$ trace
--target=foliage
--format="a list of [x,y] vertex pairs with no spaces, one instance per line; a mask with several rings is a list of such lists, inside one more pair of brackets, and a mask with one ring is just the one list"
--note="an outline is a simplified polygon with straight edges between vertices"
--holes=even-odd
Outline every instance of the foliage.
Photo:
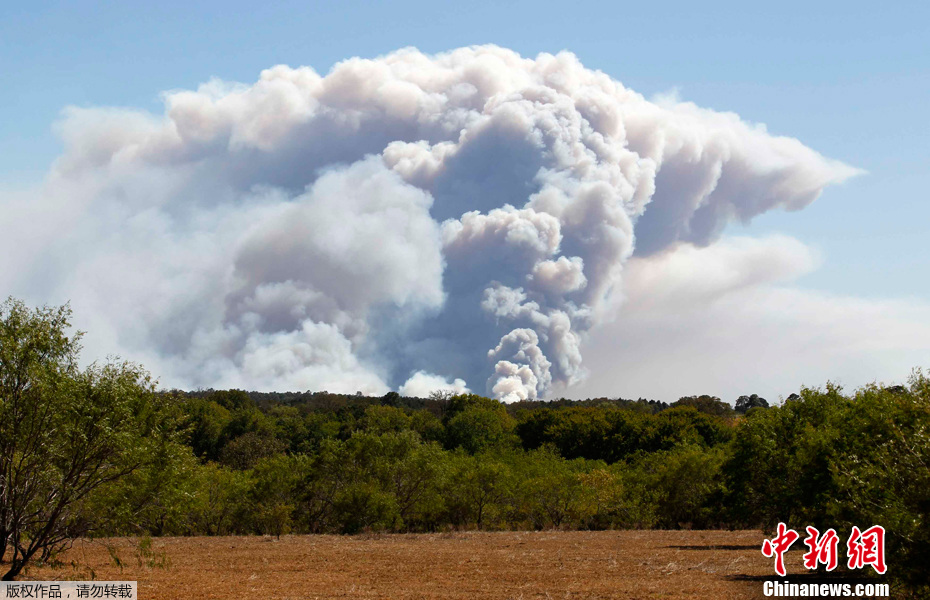
[[780,520],[798,529],[811,524],[822,531],[832,526],[846,536],[853,526],[868,527],[881,524],[887,532],[887,563],[894,566],[888,573],[915,594],[930,594],[930,583],[925,566],[930,547],[930,384],[922,372],[916,371],[907,387],[867,386],[849,397],[836,385],[828,384],[824,389],[806,389],[780,407],[749,411],[735,433],[732,449],[723,467],[728,491],[723,503],[729,507],[728,523],[740,526],[763,526],[770,529]]
[[838,504],[838,512],[848,526],[864,523],[883,525],[887,531],[888,559],[894,570],[911,590],[930,596],[930,574],[925,565],[930,552],[930,429],[930,379],[921,371],[914,371],[907,387],[882,388],[874,385],[866,387],[855,394],[856,410],[847,412],[840,426],[844,433],[831,469],[835,474],[838,490],[834,501]]
[[89,496],[87,511],[96,516],[100,530],[110,534],[131,535],[149,534],[157,536],[184,531],[196,497],[199,491],[198,471],[202,468],[189,447],[172,441],[156,447],[151,464],[101,488]]
[[8,549],[12,553],[4,579],[13,579],[32,558],[46,559],[77,536],[93,532],[98,524],[87,509],[91,495],[103,486],[120,481],[152,464],[175,429],[170,396],[155,395],[148,374],[131,363],[111,363],[78,369],[79,335],[68,338],[70,312],[69,307],[29,309],[21,302],[10,299],[0,305],[0,561]]
[[243,522],[242,516],[247,512],[247,495],[252,486],[251,474],[226,468],[214,463],[207,463],[198,469],[196,475],[196,493],[188,513],[186,533],[192,534],[223,535],[232,532],[242,532],[237,525]]
[[500,528],[505,520],[504,508],[510,505],[506,501],[512,492],[513,484],[513,472],[507,463],[493,453],[473,455],[459,451],[449,457],[449,475],[443,487],[443,495],[446,500],[446,515],[452,525],[462,528],[466,528],[473,525],[479,529],[486,528]]
[[748,413],[735,432],[732,449],[724,468],[729,494],[726,504],[730,507],[732,521],[745,526],[762,526],[770,530],[780,521],[810,525],[824,530],[832,525],[836,515],[833,499],[837,493],[837,483],[830,465],[836,461],[836,452],[844,432],[838,425],[843,414],[852,408],[850,399],[844,396],[838,386],[829,383],[824,390],[808,388],[802,390],[798,401],[787,403],[781,407]]
[[744,414],[753,408],[769,408],[769,404],[767,400],[755,394],[747,396],[747,395],[740,396],[737,400],[734,407],[736,413]]
[[656,524],[656,501],[654,492],[645,486],[641,477],[637,477],[621,464],[610,467],[600,465],[577,475],[580,486],[578,527],[587,529],[632,528],[649,528]]
[[671,407],[684,406],[690,406],[703,413],[714,416],[723,417],[729,417],[734,415],[734,408],[725,403],[718,397],[706,395],[690,396],[680,398],[677,402],[673,403]]
[[705,414],[690,406],[680,406],[655,413],[633,411],[608,405],[596,407],[574,407],[555,410],[546,408],[522,414],[516,429],[524,448],[533,449],[550,443],[563,457],[602,460],[611,463],[628,459],[639,453],[667,450],[686,443],[710,447],[727,442],[732,434],[731,426],[726,420]]
[[219,462],[228,467],[240,470],[247,470],[254,467],[261,460],[275,456],[283,452],[287,446],[284,442],[277,439],[271,434],[254,431],[250,431],[229,441],[223,448],[220,454]]
[[722,492],[721,467],[724,457],[723,449],[718,448],[709,450],[696,445],[682,445],[670,450],[658,451],[647,455],[637,462],[630,478],[652,494],[656,524],[663,528],[705,528],[719,525],[720,521],[714,500]]

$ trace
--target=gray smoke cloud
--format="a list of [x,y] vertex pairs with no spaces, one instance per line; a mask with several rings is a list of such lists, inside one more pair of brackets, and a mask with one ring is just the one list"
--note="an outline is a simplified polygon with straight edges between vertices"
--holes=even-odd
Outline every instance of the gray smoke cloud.
[[632,256],[649,257],[686,243],[700,248],[714,243],[729,222],[745,222],[771,209],[799,210],[817,198],[825,186],[845,180],[858,171],[737,117],[669,99],[650,101],[601,72],[586,69],[571,52],[525,58],[505,48],[481,45],[431,56],[409,48],[373,60],[348,59],[323,76],[308,67],[273,66],[251,85],[211,81],[194,91],[167,92],[164,116],[121,109],[67,109],[59,128],[66,148],[39,192],[1,198],[0,250],[10,259],[0,271],[1,287],[30,299],[71,299],[92,334],[92,345],[144,361],[167,385],[320,390],[380,394],[392,389],[423,395],[429,389],[472,390],[508,401],[544,397],[554,385],[571,386],[586,378],[580,342],[604,320],[604,306],[621,288],[624,263]]

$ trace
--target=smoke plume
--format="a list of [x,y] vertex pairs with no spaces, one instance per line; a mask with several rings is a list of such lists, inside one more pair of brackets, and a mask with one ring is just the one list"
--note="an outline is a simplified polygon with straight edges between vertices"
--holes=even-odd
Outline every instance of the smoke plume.
[[800,210],[826,187],[857,173],[790,138],[774,136],[736,116],[670,100],[650,101],[603,73],[587,69],[569,52],[526,59],[507,49],[482,45],[431,56],[409,48],[372,60],[348,59],[323,76],[309,68],[272,67],[250,86],[211,80],[195,91],[167,92],[164,116],[119,109],[67,109],[58,129],[66,147],[38,193],[1,199],[0,248],[10,260],[0,272],[0,287],[32,299],[71,299],[98,346],[143,361],[169,386],[320,390],[380,394],[392,389],[424,395],[431,389],[472,390],[510,401],[544,397],[553,385],[570,386],[585,379],[581,340],[605,318],[605,302],[622,291],[623,264],[632,256],[649,257],[685,244],[703,248],[715,242],[729,222],[745,222],[771,209]]

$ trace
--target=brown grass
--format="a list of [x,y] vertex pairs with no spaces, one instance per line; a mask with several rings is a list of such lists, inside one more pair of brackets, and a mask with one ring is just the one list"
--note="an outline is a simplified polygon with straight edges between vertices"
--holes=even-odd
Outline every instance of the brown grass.
[[[763,535],[757,531],[623,531],[615,532],[521,532],[354,536],[283,536],[279,542],[269,537],[159,538],[152,541],[152,559],[141,557],[137,539],[114,539],[79,543],[61,558],[63,566],[32,568],[27,574],[28,579],[64,579],[139,580],[141,599],[177,600],[200,599],[422,598],[437,599],[506,598],[518,599],[645,598],[734,598],[761,597],[762,576],[772,576],[772,562],[759,553]],[[789,556],[789,568],[800,561],[799,556]],[[122,562],[121,570],[105,543]]]

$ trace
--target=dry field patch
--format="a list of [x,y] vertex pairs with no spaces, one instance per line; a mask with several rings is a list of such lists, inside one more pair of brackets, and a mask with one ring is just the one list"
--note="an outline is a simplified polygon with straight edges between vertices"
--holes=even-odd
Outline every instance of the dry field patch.
[[164,600],[256,598],[282,600],[327,598],[470,599],[474,598],[541,599],[623,598],[627,599],[730,598],[761,597],[762,577],[772,575],[772,563],[759,552],[763,535],[757,531],[637,531],[547,532],[472,532],[445,534],[340,536],[228,537],[155,538],[146,559],[139,551],[139,540],[124,538],[79,542],[61,558],[62,566],[30,569],[28,579],[67,579],[138,580],[141,598]]

